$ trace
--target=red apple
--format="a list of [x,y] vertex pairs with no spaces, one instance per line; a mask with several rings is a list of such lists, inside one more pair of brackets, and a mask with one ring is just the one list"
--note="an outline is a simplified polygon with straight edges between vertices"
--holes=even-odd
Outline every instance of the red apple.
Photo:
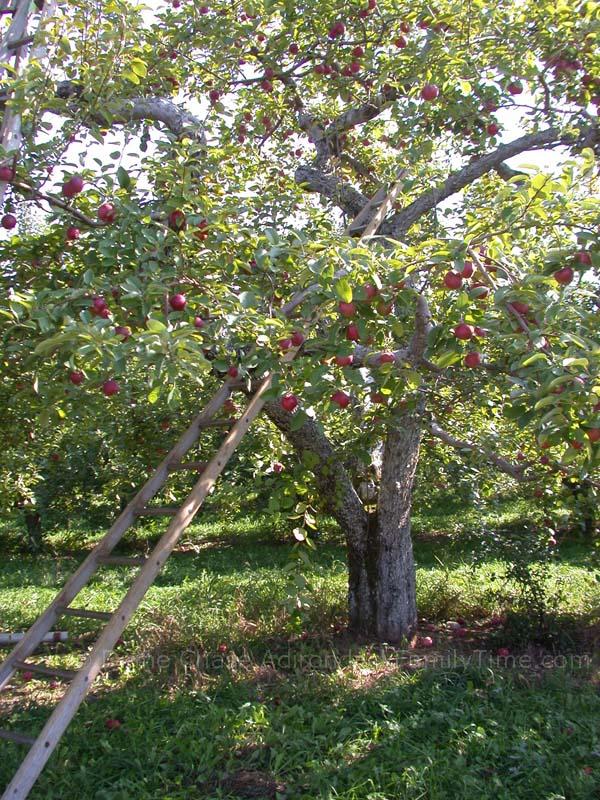
[[297,55],[299,52],[299,48],[298,44],[294,43],[291,43],[288,49],[288,52],[293,55]]
[[288,393],[281,398],[280,403],[282,408],[286,411],[291,413],[295,410],[298,405],[298,398],[294,394]]
[[380,404],[386,404],[387,400],[386,396],[381,393],[377,392],[371,392],[370,397],[371,402],[375,404],[375,403]]
[[493,137],[494,136],[499,132],[499,125],[494,122],[487,124],[486,130],[488,134],[489,135]]
[[205,326],[205,322],[200,316],[196,316],[193,323],[195,328],[200,329],[201,329]]
[[385,352],[380,354],[378,360],[380,365],[387,363],[395,363],[396,359],[395,355],[390,352]]
[[294,331],[290,338],[291,344],[295,347],[300,347],[303,343],[305,341],[305,337],[302,333],[298,331]]
[[431,101],[436,99],[439,95],[439,89],[436,85],[432,84],[426,84],[421,91],[421,96],[423,100],[427,101]]
[[81,234],[80,230],[74,226],[70,226],[66,232],[66,236],[67,240],[72,241],[79,239]]
[[12,213],[7,213],[1,218],[0,223],[2,227],[8,230],[15,228],[17,221],[16,217]]
[[22,674],[22,678],[24,682],[29,682],[34,679],[34,673],[30,671],[24,671]]
[[109,307],[105,298],[101,296],[95,296],[92,300],[92,308],[94,312],[99,313],[103,311]]
[[116,216],[116,210],[114,206],[110,203],[104,203],[98,208],[97,215],[100,220],[105,223],[111,223],[115,220]]
[[362,57],[364,54],[364,50],[362,46],[358,45],[353,48],[351,52],[353,57],[358,58]]
[[102,390],[104,394],[108,397],[115,395],[120,392],[120,384],[114,379],[109,379],[102,384]]
[[178,311],[182,311],[185,307],[187,302],[185,297],[182,293],[178,293],[173,295],[169,298],[169,304],[173,310]]
[[115,328],[115,334],[122,337],[123,341],[126,341],[131,335],[131,330],[128,326],[118,325]]
[[600,441],[600,428],[592,428],[587,430],[587,435],[591,443],[595,443]]
[[340,302],[338,306],[339,311],[341,315],[345,317],[350,318],[354,316],[356,312],[356,307],[354,303]]
[[514,311],[521,315],[527,315],[530,310],[530,306],[526,303],[519,301],[512,301],[507,305]]
[[466,354],[464,360],[464,365],[471,368],[475,368],[481,365],[481,353],[473,351]]
[[80,175],[74,175],[67,181],[63,184],[62,189],[62,194],[68,198],[71,198],[78,194],[82,191],[84,186],[84,182]]
[[578,263],[584,266],[591,266],[592,262],[591,256],[589,252],[582,250],[575,254],[575,258]]
[[473,275],[474,269],[472,261],[466,260],[462,271],[460,274],[463,278],[468,279]]
[[352,323],[346,327],[346,339],[350,341],[359,341],[360,335],[358,327],[353,323]]
[[343,22],[339,21],[333,25],[330,29],[328,33],[329,38],[334,39],[344,35],[345,31],[345,26]]
[[283,471],[284,467],[280,462],[275,462],[272,466],[273,471],[275,474],[279,474]]
[[350,366],[353,361],[353,355],[347,355],[345,356],[336,356],[335,361],[336,365],[342,367]]
[[432,638],[429,636],[425,636],[423,637],[419,637],[419,638],[418,642],[419,646],[428,648],[433,646],[434,643]]
[[169,213],[168,218],[168,224],[171,229],[176,231],[180,231],[185,229],[187,225],[186,216],[184,212],[180,209],[175,209]]
[[345,392],[341,390],[338,390],[331,395],[331,401],[336,404],[341,408],[345,408],[349,405],[350,401],[350,396]]
[[407,47],[407,41],[405,37],[403,36],[398,36],[394,41],[395,46],[398,48],[402,49]]
[[376,286],[370,284],[366,284],[362,287],[367,301],[371,301],[378,296],[379,291]]
[[215,105],[218,101],[220,97],[220,93],[217,89],[212,89],[209,93],[209,99],[212,105]]
[[512,81],[507,87],[508,92],[512,95],[520,95],[523,91],[523,85],[518,81]]
[[228,376],[233,379],[237,378],[239,374],[239,369],[235,366],[230,366],[228,370]]
[[474,333],[474,331],[472,327],[463,322],[457,325],[454,329],[454,334],[457,339],[465,341],[471,339]]
[[84,374],[80,371],[75,371],[69,372],[69,379],[74,385],[79,386],[84,380]]
[[116,730],[120,728],[122,723],[117,719],[110,718],[105,721],[105,727],[109,730]]
[[462,275],[453,271],[449,272],[444,275],[444,285],[449,289],[459,289],[462,285]]
[[0,166],[0,182],[11,182],[15,176],[15,172],[12,166]]
[[471,290],[476,290],[476,300],[483,300],[489,296],[490,290],[486,284],[479,282],[472,284]]
[[554,278],[559,284],[563,285],[567,285],[573,281],[574,275],[574,270],[570,267],[565,267],[555,272],[554,273]]

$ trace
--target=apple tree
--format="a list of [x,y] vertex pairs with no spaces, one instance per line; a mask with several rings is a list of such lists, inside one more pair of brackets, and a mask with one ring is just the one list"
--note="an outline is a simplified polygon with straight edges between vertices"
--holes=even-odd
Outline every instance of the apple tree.
[[[598,184],[600,61],[596,48],[600,11],[593,2],[407,3],[401,0],[196,2],[177,0],[148,8],[130,0],[21,3],[34,34],[7,52],[32,52],[4,77],[5,119],[19,122],[19,147],[5,145],[0,176],[5,181],[2,253],[4,296],[0,311],[6,360],[14,372],[31,372],[48,420],[104,402],[126,414],[138,396],[179,409],[193,395],[195,404],[227,374],[245,378],[247,392],[267,369],[276,375],[266,413],[311,476],[312,498],[299,497],[300,508],[312,510],[297,536],[310,535],[314,509],[332,513],[345,534],[348,554],[350,627],[354,632],[392,642],[412,633],[417,617],[410,522],[413,482],[421,451],[433,437],[474,463],[485,462],[542,494],[569,477],[597,495],[600,432]],[[31,214],[44,221],[31,233]]]

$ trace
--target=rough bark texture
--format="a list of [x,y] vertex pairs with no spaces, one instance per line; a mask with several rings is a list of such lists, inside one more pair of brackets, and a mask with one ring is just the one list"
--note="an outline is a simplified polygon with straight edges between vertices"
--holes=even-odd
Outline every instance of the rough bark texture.
[[24,517],[28,538],[28,547],[33,552],[39,552],[42,548],[42,530],[41,517],[38,512],[30,511],[24,511]]
[[275,403],[268,403],[265,409],[268,416],[285,435],[300,456],[310,452],[319,458],[313,470],[324,505],[340,525],[345,535],[347,545],[349,576],[348,590],[350,630],[357,635],[392,642],[410,636],[416,624],[415,575],[410,527],[411,497],[421,435],[419,414],[402,414],[388,435],[384,451],[381,484],[377,514],[367,514],[344,466],[340,463],[330,442],[316,423],[310,419],[297,431],[289,430],[292,416]]
[[361,550],[349,549],[350,575],[350,625],[356,633],[390,642],[397,642],[413,634],[417,620],[414,564],[411,534],[411,499],[421,436],[421,425],[418,414],[407,414],[400,417],[396,426],[390,430],[385,444],[377,512],[370,517],[367,535],[367,546]]

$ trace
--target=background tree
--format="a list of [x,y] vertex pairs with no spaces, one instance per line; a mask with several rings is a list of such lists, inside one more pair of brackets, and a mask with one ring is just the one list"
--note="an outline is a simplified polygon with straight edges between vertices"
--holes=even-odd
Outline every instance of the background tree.
[[[318,505],[338,520],[348,544],[350,626],[355,632],[393,641],[411,633],[417,617],[410,526],[413,483],[424,432],[460,451],[481,456],[515,479],[549,474],[575,477],[597,490],[599,407],[597,155],[599,141],[600,66],[595,48],[600,13],[593,4],[524,3],[419,6],[394,2],[197,4],[178,0],[149,14],[122,0],[61,4],[37,34],[46,52],[6,83],[7,107],[22,120],[23,145],[17,162],[5,160],[11,188],[2,225],[12,232],[2,245],[6,302],[2,311],[5,357],[9,370],[40,373],[34,388],[50,422],[105,397],[115,413],[127,417],[141,393],[174,409],[234,368],[251,382],[269,368],[277,372],[267,414],[314,476]],[[358,232],[392,185],[396,200],[368,242],[342,235],[343,225],[360,215],[352,230]],[[561,152],[560,167],[517,171],[505,164],[510,157],[538,150]],[[50,213],[47,228],[33,235],[17,226],[23,203],[39,205]],[[544,448],[534,472],[529,459],[519,460],[503,419],[516,427],[525,450]],[[456,407],[473,409],[484,436],[473,442],[468,412],[453,422]],[[356,490],[366,475],[377,482],[376,494],[363,501]],[[297,359],[282,369],[278,356],[299,346]],[[371,466],[371,453],[382,445],[380,462]],[[129,378],[144,371],[146,387]]]

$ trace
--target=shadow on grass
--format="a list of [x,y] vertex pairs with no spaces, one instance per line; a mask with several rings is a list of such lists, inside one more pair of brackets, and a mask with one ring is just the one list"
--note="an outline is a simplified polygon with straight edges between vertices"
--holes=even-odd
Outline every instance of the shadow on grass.
[[[600,707],[600,697],[577,671],[537,674],[533,671],[501,669],[498,665],[419,668],[399,665],[364,648],[351,652],[336,651],[336,659],[326,670],[314,665],[332,651],[312,643],[297,642],[290,646],[279,643],[297,659],[291,667],[280,659],[272,666],[263,660],[247,663],[228,654],[225,666],[197,669],[183,651],[174,655],[164,672],[156,675],[147,663],[125,669],[113,684],[107,684],[96,700],[83,706],[32,793],[31,800],[77,798],[84,800],[182,800],[186,798],[220,798],[273,797],[366,800],[390,798],[453,800],[568,797],[574,800],[591,798],[600,786],[600,766],[597,751],[596,722]],[[43,703],[34,701],[27,712],[15,708],[7,724],[14,729],[35,733],[49,713]],[[22,750],[0,742],[0,786],[10,778]],[[107,731],[106,719],[119,719],[121,727]],[[272,642],[265,641],[260,650],[272,652]]]

